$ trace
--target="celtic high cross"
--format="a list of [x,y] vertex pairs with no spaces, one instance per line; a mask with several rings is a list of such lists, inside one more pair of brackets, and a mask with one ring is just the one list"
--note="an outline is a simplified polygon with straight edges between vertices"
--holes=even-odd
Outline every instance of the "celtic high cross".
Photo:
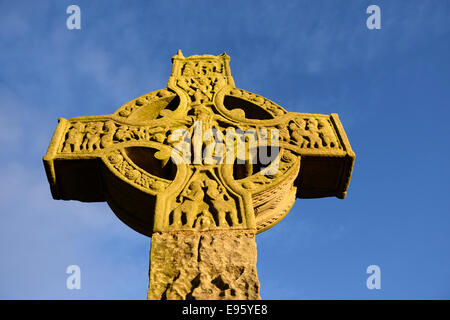
[[259,283],[256,270],[256,251],[255,234],[271,228],[286,215],[297,198],[337,197],[344,199],[349,183],[355,156],[337,115],[304,114],[288,112],[277,104],[259,95],[236,88],[229,67],[229,55],[196,55],[185,58],[180,51],[173,58],[172,72],[166,88],[148,93],[125,104],[111,115],[78,117],[67,120],[61,117],[43,161],[54,199],[76,200],[88,202],[105,201],[123,222],[138,232],[151,237],[149,299],[259,299]]

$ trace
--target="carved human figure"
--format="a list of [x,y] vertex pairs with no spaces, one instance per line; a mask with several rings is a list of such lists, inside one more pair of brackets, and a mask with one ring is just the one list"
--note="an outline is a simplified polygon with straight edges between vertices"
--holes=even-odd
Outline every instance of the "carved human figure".
[[290,139],[290,134],[288,129],[285,124],[281,124],[276,126],[277,130],[278,128],[279,134],[280,141],[284,142],[288,142]]
[[318,127],[318,122],[315,118],[312,118],[308,119],[308,137],[310,141],[309,147],[312,148],[318,148],[322,147],[322,140],[320,137],[320,131]]
[[101,138],[101,144],[100,144],[102,148],[105,148],[113,144],[113,138],[116,131],[116,126],[114,122],[110,120],[104,124],[103,134]]
[[121,126],[120,126],[115,135],[115,139],[116,139],[121,142],[127,141],[132,139],[133,136],[132,133],[127,125],[123,125]]
[[72,125],[68,132],[68,135],[64,145],[63,152],[78,152],[80,151],[80,147],[82,143],[84,134],[84,124],[80,123],[81,122],[77,122]]
[[210,164],[221,163],[223,156],[223,152],[220,154],[216,154],[216,152],[218,148],[215,146],[221,146],[218,142],[216,145],[216,138],[215,140],[213,129],[210,130],[204,134],[203,145],[204,143],[203,154],[202,158],[204,164]]
[[102,122],[89,122],[86,127],[86,133],[85,138],[82,145],[83,150],[88,151],[93,151],[100,148],[100,141],[101,143],[100,135],[102,130],[103,124]]
[[174,209],[173,214],[173,223],[177,226],[185,225],[193,228],[195,221],[196,217],[205,210],[208,211],[208,205],[203,201],[204,197],[204,192],[202,188],[202,184],[200,180],[193,180],[189,185],[180,195],[180,204]]
[[202,132],[204,133],[209,129],[213,127],[217,127],[218,125],[217,121],[215,121],[214,116],[210,108],[209,108],[202,104],[198,104],[200,105],[196,105],[193,107],[194,117],[193,115],[193,120],[198,121],[202,126]]
[[304,138],[307,134],[305,127],[306,124],[304,120],[301,119],[297,121],[299,122],[293,121],[292,120],[289,124],[289,128],[291,131],[291,137],[294,143],[300,147],[301,148],[307,145],[308,141]]
[[[239,225],[239,222],[237,214],[236,205],[234,201],[225,193],[223,188],[214,180],[206,180],[205,183],[207,190],[206,192],[210,199],[213,207],[217,212],[217,216],[219,225],[221,227],[235,226]],[[228,221],[231,221],[231,225],[229,225]]]
[[322,119],[318,119],[318,123],[320,131],[320,135],[327,148],[333,148],[337,146],[338,145],[336,137],[330,125],[326,120]]
[[[202,104],[193,106],[193,114],[192,118],[195,122],[197,126],[201,126],[201,136],[194,136],[194,139],[201,139],[202,143],[203,157],[205,164],[212,164],[216,162],[221,162],[224,155],[223,144],[223,134],[217,129],[218,123],[215,119],[214,115],[210,109]],[[196,133],[200,133],[197,128],[192,128],[191,134],[195,135]],[[199,159],[195,158],[194,162],[195,161],[202,161]],[[213,157],[217,157],[217,159],[213,159]]]

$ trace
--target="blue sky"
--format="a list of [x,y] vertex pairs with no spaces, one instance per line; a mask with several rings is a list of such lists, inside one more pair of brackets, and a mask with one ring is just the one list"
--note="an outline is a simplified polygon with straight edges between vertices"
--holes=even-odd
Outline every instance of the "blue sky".
[[[0,187],[0,299],[146,299],[150,240],[123,225],[104,203],[89,204],[72,201],[54,201],[51,196],[41,161],[59,118],[111,113],[124,103],[147,92],[165,87],[171,70],[170,58],[181,48],[185,55],[228,53],[231,57],[231,70],[237,86],[271,99],[290,111],[328,114],[338,113],[357,157],[347,198],[343,200],[332,198],[297,201],[288,216],[273,228],[257,236],[259,273],[262,299],[450,299],[449,124],[450,110],[450,2],[446,1],[68,1],[42,1],[0,1]],[[66,267],[73,264],[81,266],[82,290],[66,290]],[[81,30],[67,30],[66,9],[72,3],[81,7]],[[366,268],[373,263],[381,267],[381,290],[368,290]],[[368,30],[366,9],[372,3],[381,7],[381,30]]]

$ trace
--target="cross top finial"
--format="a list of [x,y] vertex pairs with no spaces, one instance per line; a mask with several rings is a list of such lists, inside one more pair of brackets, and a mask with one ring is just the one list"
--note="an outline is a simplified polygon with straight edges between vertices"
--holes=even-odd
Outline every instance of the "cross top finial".
[[180,49],[177,54],[172,59],[173,64],[171,76],[169,79],[169,87],[177,81],[182,81],[189,82],[196,85],[200,82],[212,81],[213,85],[220,86],[227,84],[234,86],[234,82],[231,76],[229,64],[230,58],[226,53],[217,56],[205,54],[206,55],[193,55],[188,57],[184,57]]

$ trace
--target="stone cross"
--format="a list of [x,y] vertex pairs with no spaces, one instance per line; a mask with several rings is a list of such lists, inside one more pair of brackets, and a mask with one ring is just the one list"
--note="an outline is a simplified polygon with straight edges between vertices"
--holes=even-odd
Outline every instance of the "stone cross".
[[111,115],[78,117],[70,119],[60,119],[44,159],[44,163],[53,198],[89,202],[106,201],[115,214],[126,224],[137,231],[152,238],[151,243],[148,299],[259,299],[259,283],[256,270],[256,248],[255,235],[274,226],[287,214],[297,198],[313,198],[334,196],[343,199],[348,187],[355,157],[337,114],[325,115],[288,112],[277,104],[261,96],[235,87],[229,66],[229,55],[196,55],[185,58],[180,51],[172,58],[173,66],[167,87],[141,96],[125,104]]

